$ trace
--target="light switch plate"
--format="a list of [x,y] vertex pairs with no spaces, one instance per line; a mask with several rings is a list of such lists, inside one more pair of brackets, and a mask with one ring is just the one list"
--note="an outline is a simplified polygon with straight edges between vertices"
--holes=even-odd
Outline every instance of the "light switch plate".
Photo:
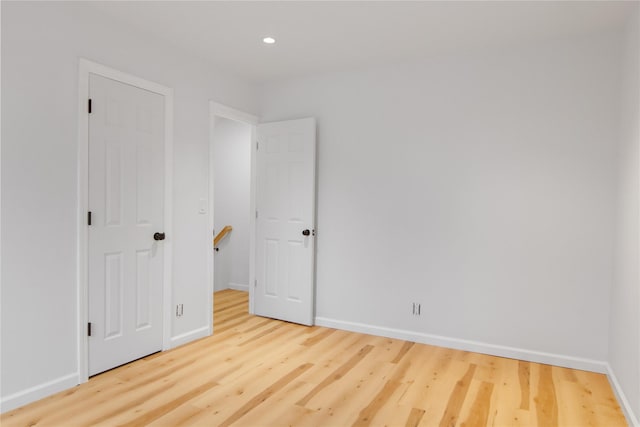
[[199,214],[206,214],[207,212],[207,200],[204,198],[200,198],[199,203],[199,211],[198,209]]

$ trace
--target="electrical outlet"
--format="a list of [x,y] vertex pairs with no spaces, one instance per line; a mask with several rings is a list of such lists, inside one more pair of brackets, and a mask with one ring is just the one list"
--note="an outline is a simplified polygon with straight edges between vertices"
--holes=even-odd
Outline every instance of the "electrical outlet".
[[182,317],[184,313],[184,311],[183,304],[177,304],[176,307],[176,317]]
[[421,316],[421,304],[416,302],[413,302],[412,305],[412,314],[415,316]]

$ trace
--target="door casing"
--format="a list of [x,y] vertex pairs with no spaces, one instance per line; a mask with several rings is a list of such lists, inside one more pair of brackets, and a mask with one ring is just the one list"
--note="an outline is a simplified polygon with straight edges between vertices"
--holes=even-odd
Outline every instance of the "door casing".
[[[259,122],[259,117],[224,105],[210,100],[209,107],[210,128],[209,151],[209,178],[208,205],[209,212],[208,219],[208,229],[213,233],[214,229],[214,168],[213,147],[215,135],[215,118],[219,117],[234,120],[251,126],[251,158],[249,232],[250,237],[249,260],[249,313],[254,314],[254,304],[255,262],[255,217],[254,213],[256,209],[255,200],[256,175],[255,170],[255,153],[256,127]],[[208,304],[209,322],[209,335],[213,334],[213,303],[214,281],[214,248],[211,242],[208,253],[208,282],[210,287]]]
[[87,333],[88,311],[88,234],[87,222],[88,202],[88,180],[89,120],[87,106],[89,95],[89,75],[94,74],[156,93],[164,97],[165,120],[164,125],[165,142],[164,153],[164,211],[165,231],[167,238],[164,242],[163,289],[163,342],[162,347],[163,351],[171,348],[171,322],[172,288],[171,277],[172,255],[172,201],[173,137],[173,89],[120,71],[80,57],[79,63],[78,108],[78,145],[77,198],[77,302],[78,338],[77,342],[78,376],[79,384],[88,381],[88,340]]

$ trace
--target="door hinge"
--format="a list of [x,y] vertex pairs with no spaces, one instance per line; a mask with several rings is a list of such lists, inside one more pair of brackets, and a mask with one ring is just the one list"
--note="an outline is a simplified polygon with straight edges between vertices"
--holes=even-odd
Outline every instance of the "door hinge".
[[257,219],[259,215],[258,212],[258,210],[256,210],[255,215],[256,220]]
[[257,279],[255,279],[254,282],[254,287],[257,288]]
[[92,212],[90,211],[88,211],[87,218],[87,222],[89,226],[92,225]]
[[92,323],[90,322],[88,322],[87,327],[87,336],[92,336]]
[[92,99],[88,99],[88,113],[91,114],[92,112]]
[[259,148],[259,141],[256,141],[256,152]]

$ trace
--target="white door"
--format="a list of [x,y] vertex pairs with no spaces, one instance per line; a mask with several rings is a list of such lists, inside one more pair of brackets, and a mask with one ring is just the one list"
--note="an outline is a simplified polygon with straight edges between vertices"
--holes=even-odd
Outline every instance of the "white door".
[[254,308],[255,314],[312,326],[314,317],[315,202],[315,173],[316,129],[315,118],[261,124],[257,126],[258,144],[256,156],[256,278],[254,296]]
[[90,73],[89,86],[91,111],[89,117],[89,208],[90,212],[88,268],[89,278],[89,319],[91,330],[89,338],[89,376],[155,352],[162,350],[163,235],[154,233],[163,233],[164,155],[164,96]]

